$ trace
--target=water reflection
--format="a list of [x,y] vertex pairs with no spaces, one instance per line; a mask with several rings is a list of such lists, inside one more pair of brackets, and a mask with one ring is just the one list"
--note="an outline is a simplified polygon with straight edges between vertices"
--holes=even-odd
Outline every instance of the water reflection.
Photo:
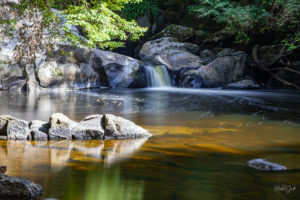
[[130,158],[133,154],[139,150],[148,139],[149,138],[142,138],[140,139],[116,140],[111,140],[103,141],[99,140],[95,141],[72,141],[68,140],[60,141],[48,141],[50,142],[38,141],[33,142],[25,141],[0,141],[0,156],[1,164],[4,164],[8,166],[8,173],[14,172],[14,170],[20,171],[16,167],[22,160],[22,170],[26,167],[32,168],[35,164],[34,159],[39,163],[44,161],[48,165],[54,170],[60,170],[67,166],[77,161],[83,162],[84,161],[100,163],[105,167],[109,167],[120,162]]

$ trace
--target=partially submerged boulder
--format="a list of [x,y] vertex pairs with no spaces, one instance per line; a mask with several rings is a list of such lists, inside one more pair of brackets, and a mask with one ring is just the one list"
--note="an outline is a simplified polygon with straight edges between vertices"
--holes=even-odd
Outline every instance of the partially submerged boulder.
[[60,113],[55,113],[50,116],[49,122],[45,122],[37,120],[32,121],[28,123],[28,122],[8,116],[0,116],[0,139],[11,140],[69,140],[73,139],[77,140],[108,139],[115,139],[138,138],[151,136],[150,133],[141,127],[126,119],[109,114],[103,115],[91,115],[86,117],[80,122],[73,121],[66,116]]
[[242,80],[237,82],[231,83],[226,86],[225,87],[225,88],[234,89],[259,89],[260,87],[256,82],[250,79],[244,79],[246,80]]
[[38,199],[43,194],[43,190],[41,185],[37,184],[25,179],[12,177],[6,175],[0,174],[0,199],[18,199],[27,200]]
[[287,169],[285,166],[277,164],[278,163],[272,163],[274,162],[267,161],[264,159],[258,158],[260,159],[254,159],[247,162],[247,164],[248,166],[257,170],[264,171],[283,171]]
[[145,137],[149,136],[149,134],[146,130],[139,126],[138,126],[132,122],[121,117],[116,116],[109,114],[105,114],[102,119],[103,121],[103,125],[105,132],[105,138],[109,139],[126,138],[138,138]]
[[5,137],[9,140],[25,140],[28,138],[30,138],[30,130],[28,126],[28,122],[26,121],[11,117],[11,116],[6,115],[0,117],[0,136],[4,136]]

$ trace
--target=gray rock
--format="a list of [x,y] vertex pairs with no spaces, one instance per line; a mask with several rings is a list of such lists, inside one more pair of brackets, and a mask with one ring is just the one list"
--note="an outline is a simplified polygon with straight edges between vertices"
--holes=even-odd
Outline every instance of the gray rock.
[[77,125],[73,127],[72,130],[71,129],[73,139],[82,140],[101,139],[105,138],[104,137],[104,130],[102,127],[102,115],[93,115],[91,116],[87,116],[85,119],[78,123],[75,124]]
[[157,65],[163,65],[167,66],[171,70],[176,71],[186,67],[198,67],[205,63],[200,57],[195,55],[199,50],[199,46],[194,44],[188,43],[183,43],[179,42],[176,38],[169,37],[165,37],[145,43],[142,47],[139,54],[141,60],[146,61],[153,63]]
[[173,37],[177,39],[182,42],[186,41],[190,39],[194,36],[194,33],[193,28],[183,26],[174,24],[170,24],[172,25],[169,25],[164,29],[153,37],[153,39],[156,39],[164,37]]
[[68,140],[72,139],[72,135],[71,130],[72,126],[77,122],[75,122],[71,120],[66,116],[61,113],[55,113],[51,115],[49,121],[50,126],[49,133],[49,139],[52,140],[62,140],[66,139]]
[[62,113],[55,113],[51,115],[48,123],[43,121],[35,120],[29,123],[25,121],[16,119],[9,116],[0,116],[0,139],[9,140],[11,139],[20,140],[69,140],[73,139],[78,140],[107,139],[114,139],[137,138],[152,136],[146,130],[138,126],[132,122],[123,118],[112,115],[100,115],[96,114],[85,117],[81,122],[77,122],[70,119]]
[[9,140],[25,140],[29,138],[30,138],[30,130],[28,126],[28,122],[26,121],[11,117],[12,116],[5,115],[4,116],[0,116],[0,136],[4,136],[5,137]]
[[102,124],[105,131],[105,139],[118,139],[133,138],[150,137],[151,135],[150,133],[141,127],[132,122],[121,117],[119,117],[109,114],[103,115]]
[[0,199],[20,199],[27,200],[38,199],[43,193],[43,189],[42,189],[41,185],[31,182],[25,179],[12,177],[5,175],[1,175],[0,173]]
[[249,167],[262,171],[282,171],[286,170],[286,167],[278,164],[267,161],[264,159],[254,159],[249,161],[248,160],[247,164]]
[[224,86],[232,82],[238,81],[243,77],[244,73],[244,69],[247,56],[244,52],[240,51],[236,51],[231,49],[225,49],[218,53],[217,58],[212,61],[212,62],[197,69],[193,69],[184,71],[180,74],[179,80],[179,86],[188,87],[217,87]]
[[199,55],[202,60],[204,64],[207,64],[213,61],[216,57],[216,56],[213,51],[209,50],[204,50],[202,51],[201,51]]
[[261,87],[257,84],[257,83],[250,79],[244,79],[246,80],[242,80],[234,83],[231,83],[224,87],[227,87],[225,88],[236,89],[257,89]]
[[51,56],[48,56],[45,60],[40,62],[37,66],[36,73],[38,79],[41,86],[45,88],[53,87],[58,88],[73,88],[77,89],[84,88],[99,87],[100,85],[99,77],[98,75],[89,64],[90,54],[90,50],[82,48],[76,48],[71,46],[65,45],[57,45]]
[[110,87],[117,88],[140,87],[146,87],[147,84],[146,79],[146,75],[143,67],[143,63],[137,60],[127,56],[122,55],[108,51],[99,50],[95,50],[91,56],[91,65],[94,70],[98,73],[102,84]]
[[29,122],[29,127],[31,130],[31,139],[36,141],[43,140],[48,140],[48,135],[49,127],[50,127],[49,123],[37,120],[36,120]]

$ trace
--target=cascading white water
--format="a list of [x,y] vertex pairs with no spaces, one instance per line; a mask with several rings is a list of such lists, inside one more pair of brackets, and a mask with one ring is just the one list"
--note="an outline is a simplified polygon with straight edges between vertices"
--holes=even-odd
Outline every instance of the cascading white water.
[[147,86],[150,87],[171,87],[171,82],[167,68],[163,65],[151,66],[153,65],[148,65],[146,66],[145,66],[147,77]]

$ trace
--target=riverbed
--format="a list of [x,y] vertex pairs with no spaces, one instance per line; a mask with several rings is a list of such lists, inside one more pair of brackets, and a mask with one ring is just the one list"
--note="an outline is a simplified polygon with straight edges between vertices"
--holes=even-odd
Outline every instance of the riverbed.
[[[79,121],[87,115],[98,113],[109,113],[122,116],[149,130],[154,135],[149,139],[94,141],[52,141],[46,142],[0,141],[0,164],[8,167],[7,175],[26,178],[42,185],[44,189],[44,198],[49,197],[65,200],[126,199],[130,200],[139,199],[270,199],[297,199],[300,195],[300,93],[293,91],[246,91],[207,89],[188,89],[160,88],[158,89],[127,89],[119,90],[115,89],[43,92],[39,93],[0,92],[0,115],[8,114],[28,121],[34,119],[47,120],[52,113],[61,112],[73,119]],[[283,172],[262,172],[247,167],[247,161],[254,158],[263,158],[286,166],[288,170]],[[296,186],[294,191],[278,190],[279,186],[290,187]]]

